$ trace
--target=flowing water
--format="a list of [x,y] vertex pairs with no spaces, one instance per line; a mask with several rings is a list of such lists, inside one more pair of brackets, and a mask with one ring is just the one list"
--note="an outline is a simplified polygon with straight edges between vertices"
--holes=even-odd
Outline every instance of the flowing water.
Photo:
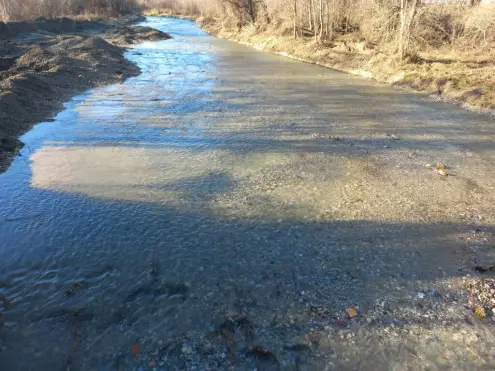
[[[462,354],[467,343],[442,344],[453,339],[449,328],[436,330],[437,318],[424,319],[430,340],[423,345],[419,336],[395,353],[381,331],[423,325],[416,316],[402,318],[399,324],[371,316],[389,298],[415,297],[417,291],[435,285],[438,290],[466,267],[465,243],[455,236],[475,225],[487,232],[481,244],[490,244],[494,217],[494,120],[367,80],[264,53],[207,35],[190,21],[151,17],[144,24],[171,33],[174,39],[140,44],[126,54],[142,68],[142,74],[121,84],[94,89],[72,99],[54,121],[39,124],[21,139],[27,144],[8,171],[0,176],[0,290],[13,304],[3,310],[6,323],[0,334],[0,370],[122,370],[285,369],[289,370],[366,369],[372,364],[379,369],[427,369],[488,367],[490,351],[477,348],[469,359]],[[457,176],[442,177],[423,165],[440,161],[448,164]],[[369,343],[346,347],[355,330]],[[350,305],[358,309],[358,316],[345,314]],[[403,349],[417,348],[406,355]]]

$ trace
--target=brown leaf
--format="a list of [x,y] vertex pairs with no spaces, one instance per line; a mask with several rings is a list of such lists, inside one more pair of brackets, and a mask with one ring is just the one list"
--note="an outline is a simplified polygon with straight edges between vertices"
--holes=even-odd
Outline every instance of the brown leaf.
[[133,356],[136,356],[139,352],[141,348],[141,343],[138,342],[138,343],[133,344],[131,347],[131,352]]
[[437,162],[435,166],[436,168],[437,169],[445,169],[446,167],[443,163],[438,162],[438,164]]
[[353,306],[351,306],[346,309],[346,313],[347,312],[349,318],[353,318],[357,316],[358,314],[358,310]]
[[477,305],[474,311],[476,315],[477,316],[481,318],[485,318],[486,317],[486,313],[483,307],[479,305]]

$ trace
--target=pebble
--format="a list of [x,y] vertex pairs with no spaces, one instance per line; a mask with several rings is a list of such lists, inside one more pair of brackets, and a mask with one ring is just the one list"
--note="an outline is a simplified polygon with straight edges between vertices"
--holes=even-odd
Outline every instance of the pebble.
[[204,345],[204,349],[207,353],[208,352],[212,349],[212,344],[210,342],[206,342]]
[[184,344],[182,347],[182,353],[186,354],[190,354],[194,352],[193,351],[192,348]]
[[438,292],[437,294],[436,290],[432,289],[431,288],[428,292],[428,293],[430,297],[434,297],[438,296]]

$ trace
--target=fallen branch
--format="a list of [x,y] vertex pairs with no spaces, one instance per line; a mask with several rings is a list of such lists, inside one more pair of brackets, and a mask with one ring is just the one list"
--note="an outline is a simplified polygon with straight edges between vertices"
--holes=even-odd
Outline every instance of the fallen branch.
[[79,344],[80,332],[80,316],[81,312],[85,310],[85,308],[82,308],[74,313],[72,319],[73,319],[72,323],[73,327],[73,339],[71,347],[65,363],[65,367],[66,371],[70,371],[77,350],[78,342]]

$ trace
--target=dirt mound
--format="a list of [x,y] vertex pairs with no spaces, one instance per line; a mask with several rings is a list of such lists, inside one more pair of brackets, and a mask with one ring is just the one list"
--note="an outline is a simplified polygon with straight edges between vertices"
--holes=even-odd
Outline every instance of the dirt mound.
[[63,17],[65,18],[53,19],[48,19],[40,18],[33,22],[10,22],[6,23],[0,22],[0,39],[2,38],[6,39],[15,37],[19,34],[31,33],[33,32],[42,31],[59,34],[67,33],[71,33],[90,30],[102,31],[109,27],[108,25],[104,23],[84,20],[74,20]]
[[103,39],[99,37],[89,37],[81,43],[80,48],[83,50],[95,50],[102,51],[110,53],[117,53],[122,52],[120,48],[116,46],[111,44]]
[[145,41],[151,41],[166,40],[172,38],[169,34],[149,27],[137,26],[132,27],[124,27],[116,31],[110,36],[113,43],[120,45],[129,45],[139,43]]
[[50,50],[55,53],[58,54],[66,52],[74,54],[80,52],[97,52],[108,53],[109,55],[120,56],[122,52],[122,49],[108,42],[100,37],[90,36],[75,36],[68,38],[64,39],[58,43],[50,47]]
[[53,58],[54,55],[50,51],[43,49],[39,46],[35,46],[30,49],[24,54],[15,61],[13,68],[18,71],[33,69],[33,70],[38,71],[42,70]]

